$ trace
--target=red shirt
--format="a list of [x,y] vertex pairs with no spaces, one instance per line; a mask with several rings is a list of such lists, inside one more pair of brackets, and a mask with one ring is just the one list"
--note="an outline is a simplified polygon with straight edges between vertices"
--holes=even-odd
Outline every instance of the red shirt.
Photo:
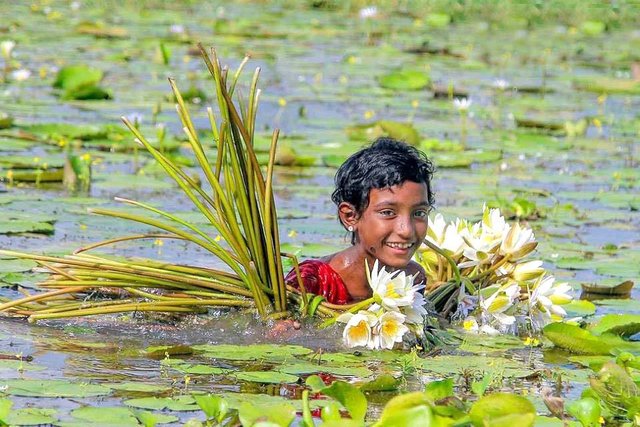
[[[307,260],[300,263],[299,266],[302,281],[306,291],[314,294],[324,296],[327,302],[334,304],[346,304],[353,301],[341,277],[333,269],[329,264],[319,260]],[[285,276],[285,283],[294,287],[298,288],[298,282],[294,268]]]

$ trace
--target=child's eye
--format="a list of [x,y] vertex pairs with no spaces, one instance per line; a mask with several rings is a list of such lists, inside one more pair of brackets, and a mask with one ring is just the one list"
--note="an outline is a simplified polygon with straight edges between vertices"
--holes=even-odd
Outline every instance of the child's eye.
[[383,216],[392,216],[394,215],[394,211],[390,209],[384,209],[386,210],[382,210],[378,213]]
[[422,210],[417,210],[414,214],[415,217],[422,218],[427,218],[428,216],[428,210],[424,209],[420,209]]

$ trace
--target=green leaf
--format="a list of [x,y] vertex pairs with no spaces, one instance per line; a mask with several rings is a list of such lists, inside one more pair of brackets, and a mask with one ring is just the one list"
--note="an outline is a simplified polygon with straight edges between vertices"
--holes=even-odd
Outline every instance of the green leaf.
[[8,234],[31,233],[50,235],[54,234],[54,227],[51,223],[23,220],[10,220],[8,221],[0,222],[0,234]]
[[324,382],[317,376],[312,376],[307,379],[306,384],[311,387],[314,392],[318,392],[333,398],[344,406],[349,412],[352,418],[357,421],[362,422],[366,414],[367,406],[367,401],[362,391],[353,385],[342,381],[335,381],[329,386],[325,386]]
[[519,425],[517,427],[528,427],[533,426],[535,420],[536,412],[534,405],[524,397],[513,394],[505,393],[494,393],[481,398],[473,404],[469,412],[470,417],[474,426],[476,427],[493,426],[491,427]]
[[363,384],[360,386],[360,390],[364,392],[371,391],[393,391],[398,389],[401,383],[401,379],[395,377],[389,374],[381,374],[373,380]]
[[109,387],[113,389],[123,391],[138,392],[161,393],[171,390],[171,387],[137,382],[122,382],[124,383],[109,384]]
[[627,337],[634,335],[640,331],[640,315],[636,314],[608,314],[601,318],[596,324],[591,326],[590,329],[591,333],[598,335],[605,333],[615,334],[620,336]]
[[600,425],[599,419],[601,415],[601,410],[600,405],[594,398],[586,397],[588,398],[583,398],[577,401],[569,402],[566,406],[567,412],[578,420],[579,420],[583,427],[599,427]]
[[229,405],[224,398],[217,395],[207,394],[209,395],[201,395],[195,394],[193,397],[198,405],[206,415],[208,419],[212,419],[221,422],[225,417],[229,409]]
[[139,410],[133,410],[133,413],[137,419],[141,422],[143,426],[148,427],[153,427],[157,424],[162,424],[173,423],[178,421],[178,417],[164,414],[152,413],[154,412]]
[[52,87],[60,88],[66,90],[74,90],[84,86],[93,86],[99,83],[103,77],[103,72],[100,70],[83,64],[77,65],[67,66],[60,69],[54,82]]
[[0,372],[9,370],[10,371],[41,371],[47,369],[46,367],[38,365],[32,364],[28,362],[20,360],[8,360],[0,359]]
[[86,397],[107,395],[111,393],[111,389],[105,386],[96,384],[71,382],[62,380],[0,380],[0,386],[4,385],[8,386],[6,393],[17,396],[34,397]]
[[373,425],[377,427],[394,427],[398,426],[407,427],[427,427],[431,426],[433,417],[431,408],[427,405],[419,405],[398,411],[390,412],[385,411],[379,422]]
[[280,372],[296,375],[301,375],[317,373],[326,373],[334,375],[343,376],[367,377],[372,375],[372,371],[366,367],[356,366],[339,366],[306,362],[303,361],[298,363],[286,364],[276,369]]
[[452,378],[448,378],[443,380],[437,381],[433,381],[426,385],[425,389],[425,393],[429,399],[435,402],[448,397],[454,395],[454,388],[453,390],[454,383]]
[[121,407],[81,407],[74,410],[70,413],[74,418],[90,422],[98,421],[102,424],[117,426],[135,426],[139,425],[137,419],[131,411],[130,409]]
[[132,399],[127,400],[123,402],[126,405],[138,408],[153,410],[165,410],[163,409],[174,411],[196,411],[200,409],[192,396],[177,396],[172,398],[166,397],[162,398],[156,397],[151,397]]
[[402,70],[401,71],[393,72],[380,77],[379,82],[380,86],[387,89],[400,90],[417,90],[425,88],[431,81],[429,74],[424,71]]
[[1,398],[0,401],[0,423],[8,424],[8,417],[11,412],[11,407],[13,406],[13,402],[9,399]]
[[237,372],[232,374],[237,380],[253,382],[272,384],[291,383],[295,383],[299,380],[299,376],[273,371],[267,371],[263,372],[259,371],[252,371],[248,372]]
[[403,418],[401,414],[409,413],[418,418],[425,424],[415,424],[418,425],[430,425],[432,416],[431,407],[433,403],[425,393],[421,392],[411,392],[413,393],[401,394],[391,399],[385,406],[378,422],[373,426],[382,426],[403,425],[405,424],[392,424],[395,422],[410,422],[410,418]]
[[[6,419],[9,425],[32,425],[51,424],[55,423],[58,419],[54,416],[58,413],[56,409],[42,408],[22,408],[11,413]],[[2,416],[0,416],[0,420],[2,420]]]
[[265,406],[261,405],[255,405],[245,402],[239,407],[239,419],[243,426],[252,426],[259,422],[267,422],[273,425],[284,427],[288,427],[293,421],[296,415],[296,411],[294,407],[286,403]]
[[304,355],[312,353],[312,350],[301,346],[289,345],[255,344],[253,345],[208,345],[198,345],[191,347],[196,351],[204,352],[203,356],[217,359],[238,360],[261,360],[278,361],[287,360],[297,356]]
[[561,307],[565,310],[569,316],[587,316],[595,314],[596,310],[596,306],[591,301],[585,300],[579,300],[575,299]]
[[605,355],[610,353],[614,348],[628,349],[633,348],[640,349],[640,345],[628,342],[616,336],[610,335],[605,335],[597,336],[588,331],[577,326],[558,322],[552,323],[544,327],[543,334],[556,346],[578,354]]

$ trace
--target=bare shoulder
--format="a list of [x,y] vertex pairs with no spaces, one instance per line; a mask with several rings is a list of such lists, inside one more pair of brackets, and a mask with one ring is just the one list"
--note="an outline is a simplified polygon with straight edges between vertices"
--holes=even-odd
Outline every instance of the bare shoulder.
[[414,261],[410,261],[405,270],[406,273],[412,275],[416,275],[416,279],[414,281],[415,284],[425,283],[426,277],[425,271],[422,266],[418,263]]

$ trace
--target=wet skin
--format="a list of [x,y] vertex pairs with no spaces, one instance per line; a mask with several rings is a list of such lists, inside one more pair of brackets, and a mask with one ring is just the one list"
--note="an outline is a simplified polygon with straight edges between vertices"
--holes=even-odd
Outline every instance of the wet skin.
[[381,189],[371,189],[369,193],[369,203],[362,213],[356,212],[350,204],[344,203],[339,206],[340,218],[346,227],[353,226],[357,242],[349,248],[324,258],[342,278],[352,298],[358,300],[370,297],[372,292],[366,280],[365,259],[371,268],[376,259],[390,270],[402,269],[411,274],[419,274],[415,283],[425,279],[422,267],[410,260],[427,234],[429,205],[426,184],[407,181],[399,185]]

